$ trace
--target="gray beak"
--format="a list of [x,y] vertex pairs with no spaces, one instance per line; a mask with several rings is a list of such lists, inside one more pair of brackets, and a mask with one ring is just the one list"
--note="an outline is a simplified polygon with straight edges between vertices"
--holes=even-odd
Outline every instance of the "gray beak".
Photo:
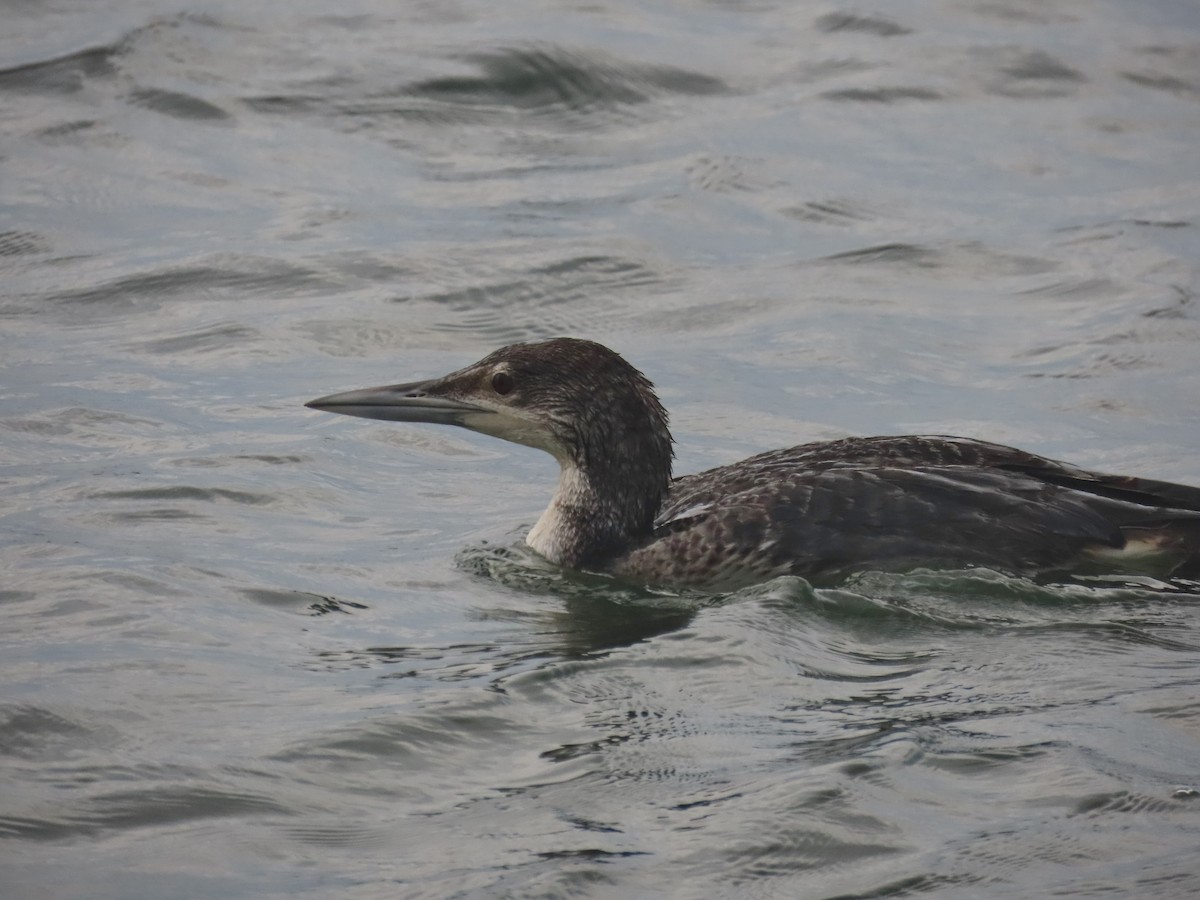
[[487,412],[471,404],[434,395],[428,392],[437,384],[437,380],[425,381],[348,391],[317,398],[305,404],[307,408],[366,418],[404,422],[415,422],[465,426],[465,416]]

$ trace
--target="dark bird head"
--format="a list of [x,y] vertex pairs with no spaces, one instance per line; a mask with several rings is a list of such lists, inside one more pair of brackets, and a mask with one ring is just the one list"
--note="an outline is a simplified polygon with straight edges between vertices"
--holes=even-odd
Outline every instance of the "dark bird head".
[[555,500],[529,536],[531,545],[551,558],[569,565],[586,566],[599,563],[648,533],[670,483],[672,452],[666,413],[645,376],[610,349],[588,340],[558,338],[538,343],[518,343],[501,348],[476,363],[445,376],[427,381],[358,390],[322,397],[306,404],[314,409],[385,420],[455,425],[550,452],[563,468]]

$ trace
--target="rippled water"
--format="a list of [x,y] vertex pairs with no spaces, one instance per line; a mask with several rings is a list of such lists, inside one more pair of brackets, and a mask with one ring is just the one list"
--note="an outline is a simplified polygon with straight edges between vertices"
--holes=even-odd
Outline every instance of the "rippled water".
[[985,572],[866,574],[824,591],[790,578],[717,598],[637,591],[551,569],[519,547],[555,476],[552,459],[465,432],[319,417],[300,403],[333,390],[444,373],[509,340],[573,333],[612,344],[654,378],[674,416],[681,473],[777,446],[852,433],[935,431],[987,437],[1096,467],[1200,484],[1200,163],[1200,6],[1175,2],[918,0],[853,6],[789,3],[252,3],[8,3],[0,36],[0,368],[0,602],[0,883],[9,897],[869,897],[1196,896],[1200,879],[1200,590],[1145,582],[1042,586]]

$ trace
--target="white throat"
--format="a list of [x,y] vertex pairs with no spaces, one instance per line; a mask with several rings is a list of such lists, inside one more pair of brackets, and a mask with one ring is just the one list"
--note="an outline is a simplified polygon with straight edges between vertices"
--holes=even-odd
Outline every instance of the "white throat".
[[562,565],[566,554],[576,536],[574,532],[577,527],[578,513],[571,513],[587,507],[587,500],[591,492],[580,470],[573,464],[562,465],[555,492],[549,504],[525,538],[527,545],[552,562]]

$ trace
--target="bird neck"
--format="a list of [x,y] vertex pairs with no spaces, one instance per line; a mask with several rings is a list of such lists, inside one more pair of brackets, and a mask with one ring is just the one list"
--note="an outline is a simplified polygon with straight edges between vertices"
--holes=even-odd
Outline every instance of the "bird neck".
[[661,506],[670,482],[670,459],[668,454],[665,470],[661,464],[650,465],[654,460],[625,460],[625,466],[619,458],[605,456],[601,465],[582,465],[572,459],[560,459],[561,469],[556,491],[550,503],[526,538],[527,545],[553,562],[573,568],[603,569],[607,563],[645,540],[652,532],[654,519]]

